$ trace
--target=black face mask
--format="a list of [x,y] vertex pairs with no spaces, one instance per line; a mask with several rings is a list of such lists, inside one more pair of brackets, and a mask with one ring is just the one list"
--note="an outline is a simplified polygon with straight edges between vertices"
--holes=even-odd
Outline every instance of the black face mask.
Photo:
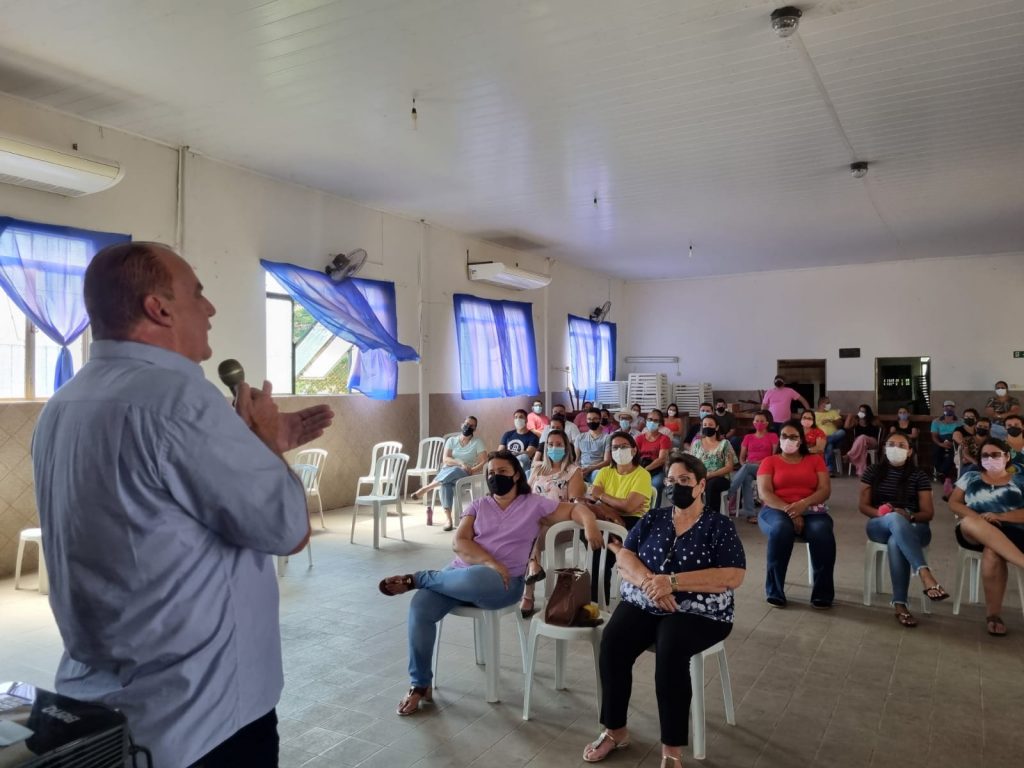
[[602,418],[600,422],[601,426],[606,426],[609,422],[609,418]]
[[499,496],[505,495],[512,490],[516,483],[515,478],[510,476],[497,474],[492,474],[487,477],[488,487],[492,494]]
[[716,409],[715,409],[717,413],[722,414],[726,412],[726,407],[721,405],[716,407]]
[[972,417],[966,417],[962,419],[965,426],[974,426],[977,420]]
[[1007,427],[1006,430],[1008,435],[1015,437],[1019,437],[1024,434],[1024,430],[1020,427]]
[[463,425],[461,431],[463,436],[471,436],[475,431],[474,427],[467,425]]
[[986,428],[978,427],[975,431],[976,435],[980,437],[984,437],[990,434],[990,430]]
[[596,431],[600,429],[601,425],[599,421],[587,421],[588,427],[591,431]]
[[676,484],[665,488],[664,495],[667,501],[677,508],[686,509],[690,507],[695,501],[694,488],[691,486]]
[[714,427],[704,427],[700,430],[702,434],[707,437],[711,437],[717,434],[717,429]]
[[777,387],[779,387],[783,386],[784,382],[782,379],[776,379],[773,384]]

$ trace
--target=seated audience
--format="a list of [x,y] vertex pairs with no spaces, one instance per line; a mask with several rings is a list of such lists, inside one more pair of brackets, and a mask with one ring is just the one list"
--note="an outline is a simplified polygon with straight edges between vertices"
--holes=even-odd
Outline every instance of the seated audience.
[[606,433],[611,434],[618,431],[618,425],[616,421],[612,419],[611,412],[606,408],[602,408],[600,411],[600,418],[602,427]]
[[588,400],[583,402],[581,409],[573,420],[581,434],[587,429],[587,416],[590,409],[593,408],[593,402]]
[[831,401],[827,395],[822,395],[818,401],[818,408],[815,412],[817,425],[826,435],[826,447],[824,456],[830,473],[834,476],[836,469],[834,451],[841,448],[846,432],[844,428],[844,421],[839,410],[832,408]]
[[861,404],[855,414],[850,414],[847,418],[845,427],[847,432],[853,434],[853,442],[847,454],[847,460],[854,466],[857,477],[861,476],[867,464],[869,450],[876,449],[878,444],[879,429],[874,416],[873,411],[869,405]]
[[628,411],[622,411],[615,415],[619,426],[619,431],[627,432],[635,438],[641,433],[632,428],[633,422],[632,413]]
[[610,464],[610,447],[611,437],[603,430],[600,420],[600,411],[592,407],[588,413],[586,424],[586,431],[582,432],[575,445],[581,467],[581,471],[586,482],[592,482],[598,471]]
[[645,427],[645,419],[641,407],[637,402],[631,405],[631,410],[633,421],[632,428],[638,432],[638,433],[643,431]]
[[532,412],[528,415],[527,424],[528,429],[539,439],[544,429],[550,422],[549,417],[544,414],[544,404],[539,400],[534,400],[532,407]]
[[769,456],[762,461],[757,474],[759,494],[763,503],[759,518],[760,529],[768,536],[766,592],[767,602],[776,607],[786,607],[785,579],[795,540],[798,536],[810,545],[813,585],[811,595],[811,606],[821,609],[831,608],[834,598],[834,571],[836,547],[832,520],[825,504],[830,495],[830,479],[822,457],[810,454],[798,419],[784,422],[780,430],[780,454]]
[[859,511],[869,519],[865,527],[869,541],[887,545],[889,568],[893,591],[892,603],[897,621],[904,627],[914,627],[918,623],[908,608],[908,592],[911,573],[918,574],[925,589],[924,593],[930,600],[943,600],[949,597],[931,572],[923,551],[931,541],[930,522],[934,516],[931,482],[926,473],[911,463],[912,444],[906,435],[894,431],[887,437],[883,456],[878,464],[867,467],[861,478]]
[[753,489],[758,468],[764,459],[776,452],[779,440],[777,434],[767,431],[772,419],[770,412],[762,410],[757,412],[753,418],[754,432],[743,437],[739,458],[741,467],[734,475],[729,487],[730,497],[740,494],[739,512],[752,524],[757,523],[754,507],[754,496]]
[[952,437],[954,443],[955,463],[959,467],[957,476],[962,477],[967,471],[978,471],[980,464],[979,452],[982,442],[989,437],[991,430],[991,421],[986,417],[979,418],[977,411],[971,407],[963,412],[961,425],[953,432]]
[[506,450],[517,458],[524,470],[528,473],[539,443],[538,437],[527,428],[527,414],[525,410],[519,409],[514,412],[513,419],[514,428],[504,433],[498,447],[499,452]]
[[1017,415],[1013,415],[1005,417],[1004,424],[1007,434],[1006,442],[1010,448],[1011,456],[1010,461],[1017,470],[1018,474],[1024,472],[1024,417]]
[[954,455],[955,445],[953,439],[953,433],[962,424],[956,414],[954,401],[946,399],[943,403],[943,412],[941,416],[932,420],[930,429],[932,442],[932,460],[934,479],[944,483],[943,497],[947,500],[952,490],[952,478],[955,470],[954,461]]
[[1017,415],[1021,412],[1019,399],[1010,395],[1007,382],[1000,380],[995,383],[995,395],[986,402],[985,415],[991,419],[993,436],[1005,439],[1005,427],[1004,423],[1007,416],[1012,415]]
[[715,414],[718,420],[720,432],[722,437],[730,442],[734,451],[738,456],[742,441],[742,436],[737,434],[736,421],[735,417],[728,409],[726,401],[722,398],[717,398],[715,402]]
[[670,403],[667,407],[666,414],[663,425],[671,434],[669,436],[674,448],[681,448],[685,434],[684,424],[679,412],[678,406],[674,403]]
[[602,634],[599,668],[602,690],[600,721],[605,730],[583,751],[583,761],[597,762],[630,743],[626,720],[632,691],[633,664],[650,647],[655,646],[655,674],[663,768],[680,767],[682,749],[688,742],[689,711],[691,699],[690,658],[726,638],[731,630],[734,611],[734,592],[742,583],[745,573],[745,553],[730,520],[708,511],[701,497],[705,489],[705,468],[695,457],[674,452],[669,461],[666,499],[673,506],[651,511],[633,528],[619,552],[622,598]]
[[546,440],[552,430],[557,429],[561,430],[566,433],[570,443],[574,444],[580,434],[573,423],[567,419],[564,413],[553,413],[549,425],[545,428],[539,441],[541,446]]
[[910,422],[910,412],[908,407],[899,407],[897,413],[897,422],[890,427],[889,432],[891,434],[899,433],[907,437],[913,450],[916,449],[917,441],[919,434],[919,429]]
[[780,425],[791,418],[793,401],[799,401],[805,409],[809,410],[810,406],[806,399],[795,390],[785,386],[784,376],[777,375],[774,380],[774,387],[766,391],[762,403],[762,409],[768,409],[772,414],[774,431],[778,431]]
[[719,510],[721,493],[729,489],[732,470],[736,462],[736,456],[729,441],[721,439],[718,418],[711,413],[701,421],[701,435],[692,441],[688,452],[701,460],[707,470],[707,501],[710,509]]
[[590,546],[600,550],[603,540],[594,517],[585,505],[567,503],[533,494],[518,460],[507,452],[495,452],[487,458],[487,480],[489,495],[475,501],[464,511],[454,540],[455,560],[443,570],[422,570],[414,573],[388,577],[380,582],[379,590],[389,597],[417,589],[410,604],[408,626],[410,688],[399,704],[397,714],[404,716],[416,714],[422,701],[432,702],[432,658],[438,622],[455,607],[468,604],[492,611],[516,603],[522,595],[529,552],[543,526],[571,519],[583,526]]
[[827,438],[823,430],[817,427],[815,412],[807,410],[801,414],[800,419],[804,432],[806,442],[810,453],[824,456],[826,450]]
[[698,417],[694,425],[687,430],[683,441],[684,445],[684,449],[688,449],[694,440],[701,435],[702,423],[705,418],[713,414],[713,407],[710,402],[700,403],[698,410]]
[[986,630],[992,636],[1004,636],[1007,628],[1000,615],[1007,584],[1007,562],[1024,569],[1024,474],[1010,470],[1009,461],[1009,445],[997,438],[990,437],[982,443],[980,454],[982,471],[972,471],[959,478],[949,500],[949,507],[960,520],[955,530],[957,542],[962,547],[983,553],[981,571],[986,603]]
[[[537,495],[563,502],[583,499],[586,494],[586,487],[575,457],[575,451],[565,432],[558,429],[552,429],[537,456],[530,478],[531,490]],[[534,584],[547,577],[540,563],[546,532],[543,528],[536,539],[527,568],[524,593],[520,606],[522,617],[529,618],[534,612]],[[558,415],[552,415],[552,424],[557,423]]]
[[461,434],[449,438],[444,447],[442,466],[432,482],[414,492],[411,497],[420,498],[440,485],[442,504],[446,518],[445,531],[453,531],[452,509],[455,485],[459,479],[475,474],[481,470],[486,461],[487,451],[482,439],[474,435],[477,425],[476,417],[468,416],[461,427]]
[[640,466],[646,469],[651,476],[651,481],[655,494],[655,506],[660,506],[661,495],[664,484],[665,462],[671,449],[671,439],[661,432],[663,424],[661,411],[653,408],[647,415],[646,428],[643,434],[635,437],[640,458]]
[[[559,403],[552,406],[552,422],[556,417],[560,416],[567,436],[572,443],[579,436],[580,431],[575,423],[567,418],[566,408],[563,404]],[[549,427],[541,434],[540,442],[544,443],[547,432],[551,426],[549,423]]]

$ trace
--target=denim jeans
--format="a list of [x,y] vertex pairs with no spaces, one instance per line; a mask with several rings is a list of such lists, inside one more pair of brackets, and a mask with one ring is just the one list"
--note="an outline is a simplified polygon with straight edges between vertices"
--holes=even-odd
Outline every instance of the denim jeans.
[[442,505],[444,509],[451,510],[453,505],[455,485],[459,479],[469,476],[469,473],[460,467],[450,466],[441,468],[434,480],[441,484],[441,493]]
[[746,462],[733,476],[729,490],[730,496],[735,496],[739,493],[740,502],[739,508],[744,517],[753,517],[755,513],[754,506],[754,495],[753,490],[759,463]]
[[651,473],[651,482],[655,495],[655,502],[654,507],[656,508],[661,506],[662,495],[664,486],[665,471],[664,468],[660,468]]
[[840,446],[846,435],[845,429],[838,429],[832,435],[827,436],[826,443],[825,458],[827,466],[830,472],[838,471],[835,465],[834,451]]
[[432,681],[432,659],[437,630],[437,623],[455,607],[468,604],[488,610],[499,609],[520,601],[524,587],[524,576],[512,577],[506,590],[498,572],[488,566],[474,565],[461,568],[449,566],[442,570],[424,570],[413,575],[417,589],[410,605],[408,621],[409,669],[411,684],[418,687],[429,687]]
[[[834,598],[834,568],[836,557],[836,545],[833,529],[833,521],[828,513],[812,513],[804,516],[804,527],[800,539],[810,545],[813,582],[811,600],[831,603]],[[767,557],[766,597],[785,600],[785,578],[796,538],[793,522],[783,511],[764,506],[759,514],[759,527],[768,536]]]
[[915,575],[922,568],[928,566],[922,550],[931,542],[930,526],[926,523],[912,523],[900,514],[892,513],[886,515],[870,519],[865,527],[869,541],[887,545],[890,574],[893,588],[892,604],[900,604],[907,605],[909,583],[912,571]]

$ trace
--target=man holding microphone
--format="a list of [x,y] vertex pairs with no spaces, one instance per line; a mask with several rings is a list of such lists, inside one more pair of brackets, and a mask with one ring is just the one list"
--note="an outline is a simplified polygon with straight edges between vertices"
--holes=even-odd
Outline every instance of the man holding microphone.
[[207,336],[214,310],[190,266],[166,245],[134,241],[110,246],[97,253],[85,273],[85,300],[94,339],[88,364],[50,399],[39,417],[32,448],[36,495],[51,583],[50,601],[65,647],[55,680],[58,693],[98,702],[123,710],[136,742],[152,750],[155,768],[277,766],[278,740],[275,710],[283,685],[276,576],[271,556],[297,553],[307,544],[310,532],[302,485],[285,464],[281,454],[321,435],[334,416],[326,405],[288,414],[279,413],[266,383],[261,391],[238,385],[234,411],[218,389],[204,378],[199,363],[212,355]]

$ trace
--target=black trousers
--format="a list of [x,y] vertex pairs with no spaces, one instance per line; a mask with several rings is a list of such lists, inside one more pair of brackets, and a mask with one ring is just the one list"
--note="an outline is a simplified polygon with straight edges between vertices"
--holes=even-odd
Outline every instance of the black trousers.
[[277,728],[278,720],[274,709],[269,713],[245,726],[194,763],[190,768],[275,768],[278,766],[279,739]]
[[[594,551],[592,556],[591,577],[591,601],[598,604],[598,575],[601,551]],[[615,555],[609,550],[606,554],[606,567],[603,575],[605,590],[606,602],[610,596],[612,568],[616,562]],[[642,518],[638,516],[628,516],[622,515],[623,527],[628,531]],[[580,531],[580,538],[585,541],[584,531]]]
[[629,603],[619,602],[602,635],[600,658],[600,671],[602,688],[601,723],[605,728],[613,729],[625,727],[632,686],[632,670],[636,659],[651,646],[655,645],[655,683],[662,743],[667,746],[683,746],[687,744],[691,702],[690,657],[725,639],[731,631],[732,624],[689,613],[676,613],[660,616],[649,613]]

